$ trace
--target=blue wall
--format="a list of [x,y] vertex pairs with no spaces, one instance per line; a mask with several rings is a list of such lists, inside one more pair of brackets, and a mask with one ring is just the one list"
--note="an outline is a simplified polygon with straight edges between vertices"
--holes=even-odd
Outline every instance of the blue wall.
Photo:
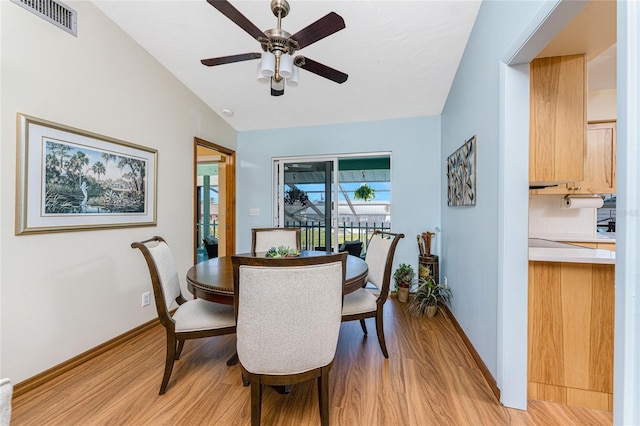
[[[238,133],[237,159],[237,252],[250,251],[251,228],[272,226],[272,157],[384,152],[391,152],[392,206],[392,231],[405,233],[405,237],[398,246],[394,264],[402,262],[412,264],[417,271],[418,253],[415,235],[440,226],[440,193],[442,174],[440,143],[440,117],[418,117],[405,119],[247,132]],[[260,208],[260,216],[249,216],[249,208]]]
[[[509,232],[498,219],[501,213],[500,187],[506,177],[501,176],[500,150],[501,58],[536,15],[541,6],[541,2],[518,1],[512,2],[484,1],[481,7],[442,114],[442,150],[443,160],[473,135],[477,135],[477,205],[473,207],[447,207],[446,202],[446,181],[442,186],[442,219],[443,249],[442,274],[446,275],[454,293],[453,311],[458,321],[494,377],[498,377],[498,363],[500,358],[498,350],[500,305],[499,300],[499,236]],[[528,189],[524,179],[523,194]],[[509,284],[526,286],[526,282]],[[522,143],[523,149],[527,150],[528,144]],[[526,353],[523,362],[526,371]],[[526,238],[522,249],[526,251]],[[524,317],[526,335],[526,311]],[[521,389],[524,393],[526,402],[526,389]],[[513,321],[511,317],[503,321]]]

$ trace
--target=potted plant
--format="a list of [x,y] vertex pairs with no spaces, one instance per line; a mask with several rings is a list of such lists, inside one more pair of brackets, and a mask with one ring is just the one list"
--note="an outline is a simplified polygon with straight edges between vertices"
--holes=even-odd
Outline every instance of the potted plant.
[[437,309],[440,304],[448,303],[452,297],[451,289],[447,285],[436,283],[432,277],[426,278],[421,278],[419,278],[419,285],[413,298],[409,305],[408,309],[411,314],[416,316],[425,314],[429,317],[433,317],[437,313]]
[[361,199],[365,201],[365,202],[369,201],[375,197],[375,190],[367,184],[365,184],[367,183],[363,184],[358,188],[354,191],[354,198],[357,199]]
[[393,275],[397,292],[399,302],[407,302],[408,298],[409,289],[412,283],[415,278],[415,272],[411,265],[403,263],[401,263],[395,271]]

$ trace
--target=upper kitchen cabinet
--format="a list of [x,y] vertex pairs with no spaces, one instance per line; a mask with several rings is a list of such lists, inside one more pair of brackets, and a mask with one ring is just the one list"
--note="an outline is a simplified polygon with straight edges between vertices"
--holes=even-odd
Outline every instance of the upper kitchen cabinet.
[[561,183],[581,181],[584,179],[586,118],[586,63],[585,54],[541,58],[533,60],[530,65],[530,135],[529,180],[531,186],[555,185]]
[[589,123],[587,128],[586,151],[584,165],[584,176],[583,180],[540,189],[532,192],[532,194],[612,194],[616,192],[616,121],[611,121]]

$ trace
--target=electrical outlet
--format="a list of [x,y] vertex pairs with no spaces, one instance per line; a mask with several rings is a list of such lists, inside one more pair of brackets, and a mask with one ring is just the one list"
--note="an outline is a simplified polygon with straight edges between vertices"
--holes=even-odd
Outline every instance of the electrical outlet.
[[448,280],[446,276],[444,276],[444,286],[448,286]]
[[150,303],[150,292],[146,292],[142,294],[142,307],[148,306]]
[[260,213],[258,208],[251,208],[250,211],[250,216],[259,216]]

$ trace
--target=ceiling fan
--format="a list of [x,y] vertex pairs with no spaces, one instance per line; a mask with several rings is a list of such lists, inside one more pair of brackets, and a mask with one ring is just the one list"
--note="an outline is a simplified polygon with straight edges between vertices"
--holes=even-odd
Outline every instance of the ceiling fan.
[[284,94],[285,80],[289,86],[297,85],[298,67],[315,74],[341,84],[347,80],[348,75],[330,67],[300,55],[293,57],[295,52],[345,28],[344,19],[334,12],[329,13],[296,33],[292,35],[281,28],[281,20],[288,15],[290,8],[287,0],[271,0],[271,10],[277,18],[277,28],[262,31],[258,28],[241,13],[227,0],[207,0],[208,3],[236,24],[260,43],[264,53],[254,52],[200,60],[204,66],[214,66],[256,59],[261,60],[258,66],[258,79],[271,82],[271,96],[280,96]]

